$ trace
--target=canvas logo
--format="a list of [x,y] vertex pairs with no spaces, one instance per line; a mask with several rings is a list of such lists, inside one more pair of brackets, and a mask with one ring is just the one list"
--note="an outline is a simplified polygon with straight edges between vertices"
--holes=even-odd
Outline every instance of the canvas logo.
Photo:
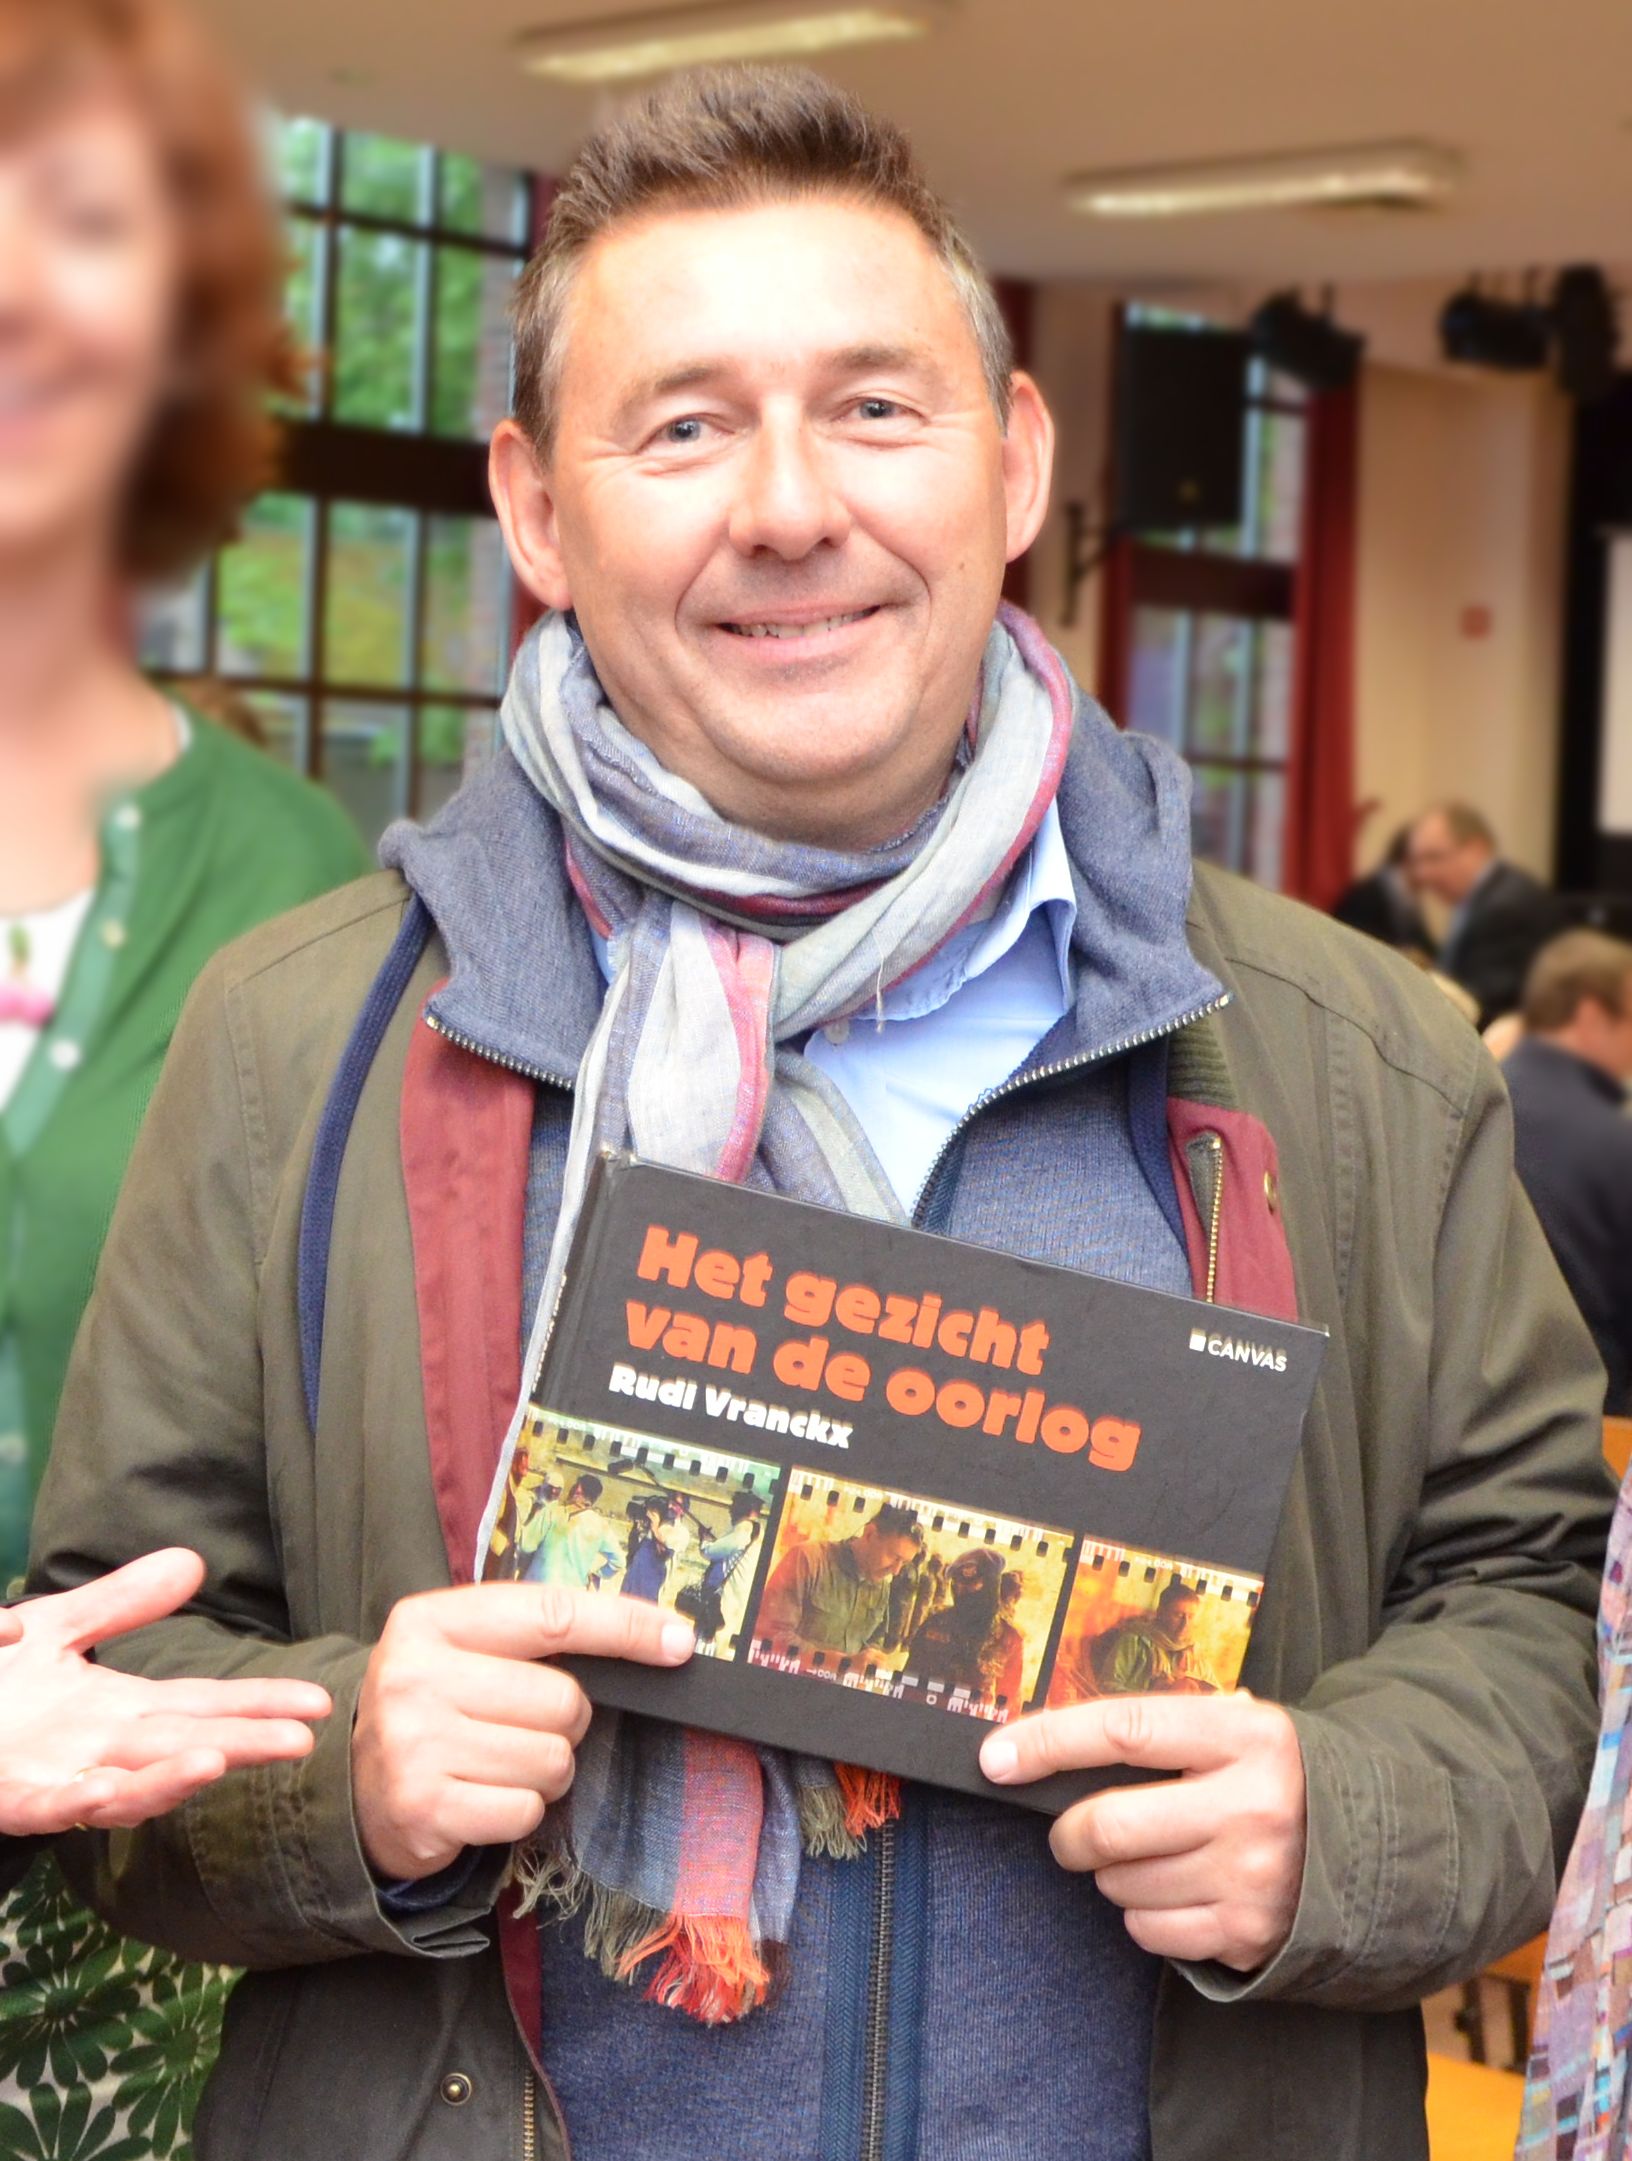
[[1190,1331],[1189,1346],[1192,1351],[1282,1373],[1286,1370],[1286,1352],[1242,1338],[1212,1333],[1200,1328]]

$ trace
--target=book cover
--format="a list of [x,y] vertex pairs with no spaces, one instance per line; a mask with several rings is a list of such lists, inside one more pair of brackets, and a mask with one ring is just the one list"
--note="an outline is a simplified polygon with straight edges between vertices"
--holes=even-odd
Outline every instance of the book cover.
[[[986,1728],[1027,1710],[1115,1693],[1224,1691],[1236,1686],[1326,1337],[1323,1333],[607,1154],[595,1166],[529,1406],[494,1486],[482,1532],[481,1575],[624,1593],[673,1606],[697,1626],[699,1655],[679,1671],[597,1659],[565,1659],[595,1702],[989,1795],[976,1758]],[[1112,1774],[1066,1773],[1006,1795],[1052,1812]]]

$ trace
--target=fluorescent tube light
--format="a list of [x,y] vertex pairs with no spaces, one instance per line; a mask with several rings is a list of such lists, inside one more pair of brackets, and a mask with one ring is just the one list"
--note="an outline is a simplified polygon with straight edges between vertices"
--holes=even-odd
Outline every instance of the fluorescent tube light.
[[923,0],[873,0],[873,4],[823,4],[823,0],[783,0],[776,6],[732,4],[682,8],[537,30],[522,38],[522,65],[530,72],[556,81],[580,85],[616,83],[695,65],[741,60],[816,56],[847,45],[915,40],[931,29],[937,9]]
[[1370,203],[1421,206],[1446,194],[1460,175],[1460,163],[1452,154],[1425,143],[1404,142],[1344,149],[1085,174],[1066,181],[1067,204],[1082,214],[1107,219],[1131,219]]

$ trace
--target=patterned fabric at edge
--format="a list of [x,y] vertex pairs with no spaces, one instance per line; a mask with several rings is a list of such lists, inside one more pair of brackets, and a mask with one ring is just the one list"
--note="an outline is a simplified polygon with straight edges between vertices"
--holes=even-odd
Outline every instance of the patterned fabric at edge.
[[1627,2051],[1632,2042],[1632,1597],[1632,1483],[1630,1478],[1621,1490],[1612,1530],[1599,1610],[1598,1641],[1602,1710],[1600,1733],[1589,1794],[1559,1892],[1546,1947],[1516,2161],[1624,2161],[1630,2150]]

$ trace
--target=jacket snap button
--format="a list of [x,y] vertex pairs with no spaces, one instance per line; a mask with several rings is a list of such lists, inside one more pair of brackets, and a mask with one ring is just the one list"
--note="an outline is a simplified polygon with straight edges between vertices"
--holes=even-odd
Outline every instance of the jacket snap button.
[[466,2074],[454,2072],[445,2075],[441,2081],[439,2090],[441,2099],[450,2106],[464,2106],[473,2096],[473,2083]]
[[1278,1211],[1279,1201],[1278,1185],[1274,1172],[1266,1170],[1263,1181],[1266,1201],[1271,1211]]

